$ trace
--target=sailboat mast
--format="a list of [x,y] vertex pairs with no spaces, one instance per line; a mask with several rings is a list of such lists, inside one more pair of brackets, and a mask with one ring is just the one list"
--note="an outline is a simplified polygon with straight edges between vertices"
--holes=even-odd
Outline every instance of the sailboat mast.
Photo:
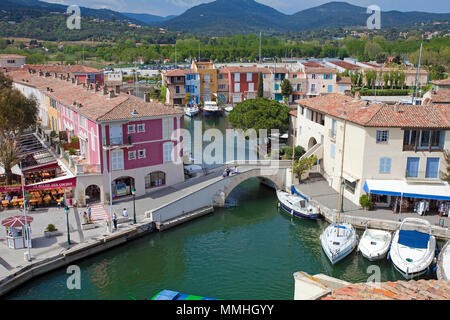
[[339,234],[340,214],[343,209],[343,168],[344,162],[345,146],[346,126],[347,121],[345,119],[344,121],[343,140],[342,152],[341,165],[340,181],[339,190],[339,198],[338,215],[337,224],[338,228],[337,231],[337,235],[339,235]]
[[295,139],[293,135],[292,140],[293,140],[292,145],[293,150],[292,151],[291,169],[291,185],[294,186],[294,171],[295,155]]
[[412,99],[412,105],[416,104],[415,103],[415,98],[417,86],[419,73],[421,62],[422,53],[423,43],[423,38],[422,41],[420,48],[418,64],[417,68],[415,81],[413,94]]

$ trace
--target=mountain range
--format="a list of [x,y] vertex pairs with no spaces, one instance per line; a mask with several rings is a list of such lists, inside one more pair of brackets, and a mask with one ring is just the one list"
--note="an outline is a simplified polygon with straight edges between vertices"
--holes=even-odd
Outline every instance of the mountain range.
[[[155,15],[134,13],[122,13],[106,9],[81,8],[81,15],[127,23],[131,22],[156,27],[163,27],[169,30],[212,35],[224,35],[261,32],[289,32],[347,27],[365,26],[369,16],[366,12],[367,8],[353,5],[343,2],[330,2],[326,4],[297,12],[291,15],[285,14],[271,7],[252,0],[216,0],[216,1],[195,6],[189,9],[179,16],[160,17]],[[66,12],[67,6],[58,4],[54,4],[36,0],[0,0],[0,10],[8,10],[14,18],[20,14],[32,17],[57,12]],[[415,25],[423,22],[440,21],[450,21],[450,13],[403,12],[397,11],[387,11],[381,13],[381,26],[384,28]]]

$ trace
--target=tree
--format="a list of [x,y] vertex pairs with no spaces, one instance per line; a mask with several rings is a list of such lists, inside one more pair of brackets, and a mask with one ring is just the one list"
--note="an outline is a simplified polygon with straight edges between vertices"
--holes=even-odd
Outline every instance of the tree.
[[263,80],[263,76],[261,72],[258,75],[258,83],[257,96],[258,98],[262,98],[264,97]]
[[270,100],[266,98],[259,98],[255,99],[250,99],[237,104],[234,109],[230,113],[228,119],[233,127],[244,130],[253,129],[257,131],[261,129],[265,129],[269,131],[272,129],[278,129],[280,133],[287,131],[289,127],[289,109],[287,106],[280,103],[278,101]]
[[38,110],[36,100],[26,98],[19,90],[6,88],[0,91],[0,136],[5,139],[11,139],[18,135],[20,135],[22,131],[36,124]]
[[450,151],[448,150],[446,150],[442,153],[444,153],[444,159],[446,163],[446,173],[443,173],[442,175],[442,179],[450,183]]
[[289,99],[289,97],[292,93],[293,92],[291,83],[290,82],[288,79],[283,79],[281,83],[281,91],[284,98],[287,103]]
[[[288,146],[280,148],[279,155],[282,156],[283,160],[284,158],[287,160],[292,160],[292,153],[293,147]],[[306,152],[303,147],[300,146],[296,146],[295,149],[295,160],[299,160]]]
[[365,53],[369,58],[370,59],[374,59],[381,53],[382,49],[380,45],[376,42],[367,42],[365,46]]
[[12,80],[9,76],[4,74],[5,73],[0,72],[0,90],[5,89],[11,89],[12,87]]
[[294,168],[293,170],[298,180],[301,180],[302,175],[308,171],[316,164],[318,159],[315,155],[312,155],[312,156],[304,158],[300,158],[299,160],[295,161]]
[[12,168],[16,165],[20,163],[20,157],[21,149],[19,145],[16,140],[7,139],[2,142],[0,146],[0,163],[3,167],[6,175],[7,185],[11,185],[12,181]]

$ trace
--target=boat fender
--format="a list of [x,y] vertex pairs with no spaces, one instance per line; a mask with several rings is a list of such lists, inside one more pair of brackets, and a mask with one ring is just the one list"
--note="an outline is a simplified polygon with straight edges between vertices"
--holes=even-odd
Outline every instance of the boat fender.
[[427,268],[426,275],[429,276],[430,274],[430,267],[428,266]]
[[390,251],[388,251],[387,258],[388,262],[390,259]]
[[278,208],[280,208],[281,204],[280,206],[280,202],[277,203]]
[[436,272],[437,270],[437,266],[435,265],[432,270],[434,271],[432,272]]

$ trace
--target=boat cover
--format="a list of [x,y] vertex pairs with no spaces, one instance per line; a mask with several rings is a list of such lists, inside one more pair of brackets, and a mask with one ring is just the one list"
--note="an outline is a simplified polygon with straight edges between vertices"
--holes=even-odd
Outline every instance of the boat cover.
[[428,248],[428,244],[430,237],[430,235],[425,233],[420,232],[416,230],[400,230],[399,235],[398,244],[399,244],[413,248],[424,249]]
[[291,188],[291,192],[292,194],[296,194],[308,202],[309,202],[309,199],[308,198],[304,196],[296,190],[296,189],[292,184]]

